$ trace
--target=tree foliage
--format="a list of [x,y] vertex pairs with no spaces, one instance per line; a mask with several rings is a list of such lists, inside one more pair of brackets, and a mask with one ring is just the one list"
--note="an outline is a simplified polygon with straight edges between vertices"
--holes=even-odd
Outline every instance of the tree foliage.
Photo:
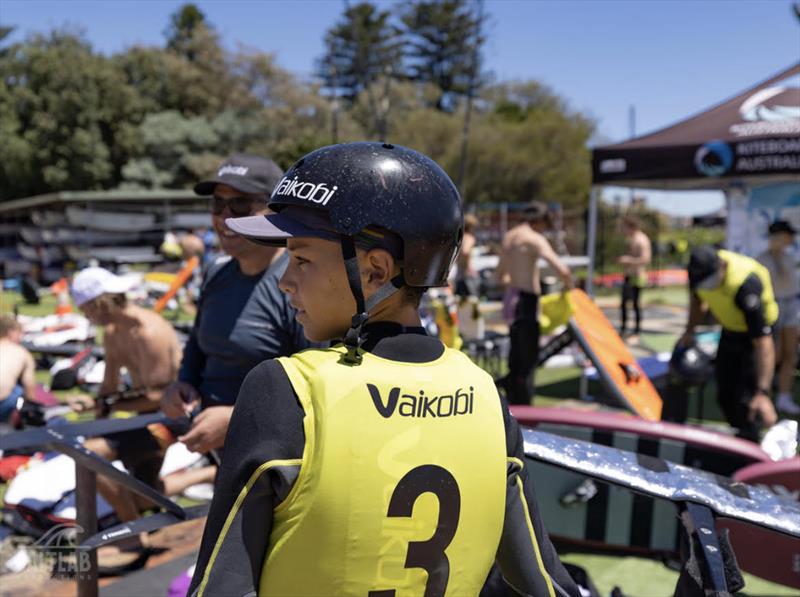
[[[326,37],[326,55],[316,63],[321,83],[303,81],[280,67],[271,54],[249,48],[225,49],[212,25],[194,5],[183,6],[169,19],[164,47],[132,47],[113,56],[98,55],[81,35],[62,29],[3,46],[0,55],[0,200],[49,192],[123,187],[188,188],[211,172],[231,152],[249,152],[270,156],[285,168],[308,151],[335,141],[382,139],[416,148],[439,162],[455,180],[459,170],[466,103],[457,99],[467,92],[468,78],[483,41],[477,4],[453,0],[399,5],[396,14],[365,2],[348,7]],[[485,85],[475,96],[465,174],[466,201],[524,201],[535,197],[575,205],[585,203],[591,181],[587,143],[595,126],[550,89],[532,80]]]
[[407,4],[401,11],[407,41],[407,74],[412,80],[435,85],[439,92],[434,105],[438,110],[451,111],[455,109],[457,97],[469,94],[473,88],[480,87],[482,82],[480,75],[480,53],[486,38],[484,31],[486,18],[477,8],[476,2],[465,0],[417,0]]
[[43,193],[56,189],[97,189],[113,185],[127,157],[137,146],[136,122],[143,115],[136,91],[126,83],[123,74],[104,58],[92,52],[90,45],[77,35],[61,31],[55,31],[46,36],[38,34],[25,43],[11,45],[0,59],[0,110],[4,143],[0,144],[0,167],[4,196],[21,196]]
[[342,19],[329,30],[325,37],[326,52],[319,62],[318,72],[325,85],[335,97],[341,98],[351,106],[361,96],[368,104],[370,118],[364,125],[373,137],[385,138],[390,105],[389,98],[392,80],[401,77],[402,43],[399,28],[392,23],[390,11],[381,10],[366,1],[346,9]]

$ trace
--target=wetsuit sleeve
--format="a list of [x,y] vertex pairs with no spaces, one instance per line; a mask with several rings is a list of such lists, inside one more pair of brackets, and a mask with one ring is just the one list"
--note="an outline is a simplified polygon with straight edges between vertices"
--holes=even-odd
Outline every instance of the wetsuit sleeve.
[[[550,540],[540,515],[531,479],[525,462],[523,438],[517,422],[511,415],[503,399],[503,408],[506,433],[507,455],[507,487],[505,521],[496,560],[504,585],[508,589],[504,594],[540,597],[581,597],[580,590],[562,564],[557,553]],[[503,594],[502,590],[496,590],[481,594]]]
[[761,298],[763,291],[763,284],[756,274],[750,274],[745,280],[737,292],[734,300],[736,305],[742,310],[747,326],[747,333],[750,338],[756,338],[771,335],[771,327],[766,321],[764,311],[764,306]]
[[199,345],[197,338],[197,331],[202,313],[199,309],[193,326],[188,339],[183,348],[183,353],[178,375],[178,380],[190,384],[196,388],[201,384],[201,373],[205,366],[205,362],[206,358]]
[[261,363],[247,375],[239,392],[225,442],[223,459],[217,475],[214,495],[205,528],[195,571],[188,594],[192,596],[241,596],[257,594],[261,571],[269,543],[273,508],[287,496],[298,475],[304,446],[303,411],[284,370],[276,360]]

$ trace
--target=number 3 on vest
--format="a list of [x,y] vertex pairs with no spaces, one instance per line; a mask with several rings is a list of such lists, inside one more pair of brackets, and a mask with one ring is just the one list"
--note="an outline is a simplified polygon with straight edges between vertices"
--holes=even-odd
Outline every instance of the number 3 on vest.
[[[440,466],[428,464],[419,466],[411,470],[400,480],[391,497],[387,513],[388,517],[411,517],[416,500],[424,493],[429,492],[435,494],[439,502],[439,513],[436,529],[432,537],[426,541],[413,541],[409,543],[405,564],[405,568],[424,568],[428,574],[424,597],[442,597],[445,593],[449,577],[450,567],[445,550],[454,538],[458,524],[461,506],[461,498],[458,484],[450,472]],[[367,597],[394,597],[396,589],[371,590]]]

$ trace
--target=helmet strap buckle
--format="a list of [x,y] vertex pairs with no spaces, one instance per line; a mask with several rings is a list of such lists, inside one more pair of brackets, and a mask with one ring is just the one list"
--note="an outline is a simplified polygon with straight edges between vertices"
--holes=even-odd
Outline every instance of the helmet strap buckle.
[[362,363],[362,356],[359,350],[362,342],[361,333],[361,329],[368,319],[368,314],[364,312],[352,316],[351,325],[344,338],[343,343],[347,349],[347,352],[342,359],[349,364],[356,365]]

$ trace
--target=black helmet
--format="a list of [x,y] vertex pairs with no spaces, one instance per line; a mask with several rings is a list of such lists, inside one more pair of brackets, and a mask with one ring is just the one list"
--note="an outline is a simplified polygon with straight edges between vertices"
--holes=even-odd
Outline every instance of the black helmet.
[[708,381],[713,373],[713,368],[712,359],[695,345],[687,346],[681,346],[679,345],[675,347],[670,360],[669,369],[671,374],[680,382],[691,385],[704,383]]
[[[232,230],[256,242],[282,245],[291,237],[318,237],[341,241],[349,282],[358,307],[351,330],[344,343],[352,349],[358,346],[361,325],[366,321],[371,308],[404,285],[424,288],[446,285],[449,271],[456,257],[463,234],[463,213],[458,191],[444,170],[429,158],[411,149],[385,143],[360,142],[327,146],[313,151],[296,162],[285,174],[272,193],[269,206],[277,214],[225,220]],[[369,229],[391,232],[402,241],[400,260],[402,275],[364,301],[355,255],[357,236]]]
[[[268,206],[277,213],[289,206],[318,209],[325,212],[334,231],[344,236],[353,236],[370,226],[382,228],[399,236],[402,241],[404,282],[409,286],[426,287],[446,285],[449,271],[457,252],[463,233],[463,215],[459,194],[451,179],[433,160],[411,149],[386,143],[358,142],[323,147],[304,156],[287,171],[273,192]],[[285,244],[285,239],[305,233],[279,218],[255,216],[229,220],[229,227],[254,241],[269,244]]]

